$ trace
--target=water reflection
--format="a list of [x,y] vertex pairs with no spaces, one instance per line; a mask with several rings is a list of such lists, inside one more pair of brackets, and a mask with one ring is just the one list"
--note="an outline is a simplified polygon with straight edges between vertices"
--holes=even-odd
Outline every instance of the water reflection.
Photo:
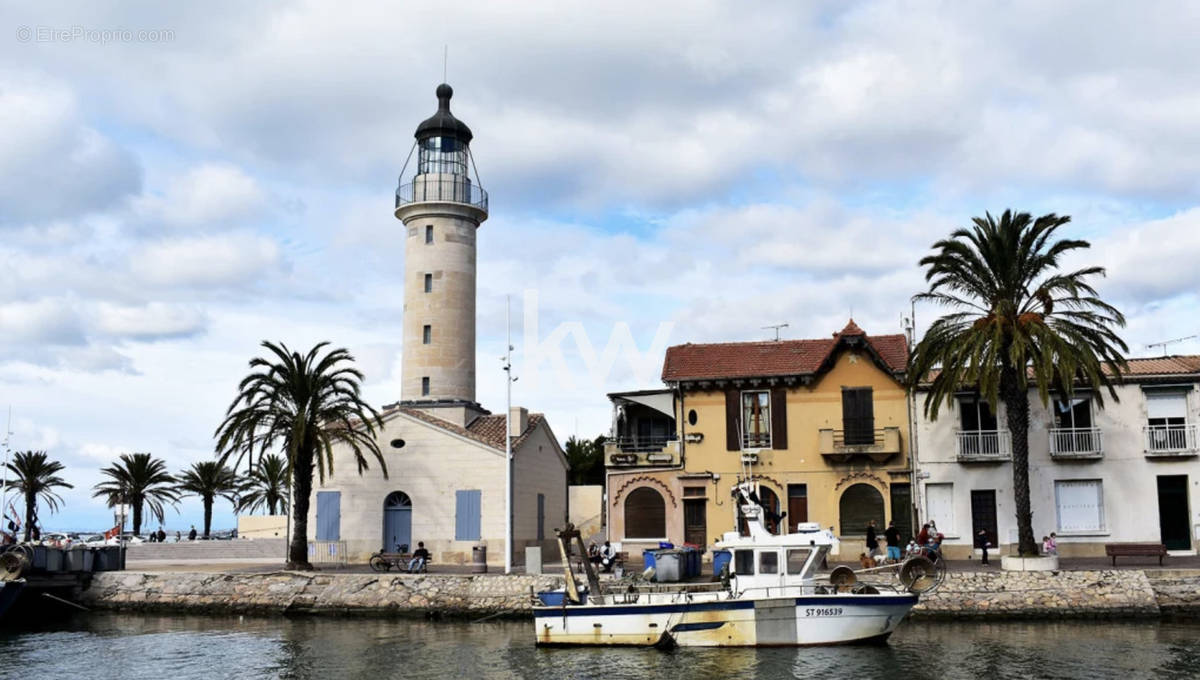
[[275,678],[327,680],[331,678],[635,678],[906,678],[1018,678],[1195,677],[1200,664],[1200,623],[907,623],[886,646],[785,649],[684,649],[667,652],[639,649],[536,649],[528,622],[444,623],[404,620],[308,618],[175,617],[98,614],[27,632],[0,631],[0,677],[29,677],[28,673],[128,680],[155,679]]

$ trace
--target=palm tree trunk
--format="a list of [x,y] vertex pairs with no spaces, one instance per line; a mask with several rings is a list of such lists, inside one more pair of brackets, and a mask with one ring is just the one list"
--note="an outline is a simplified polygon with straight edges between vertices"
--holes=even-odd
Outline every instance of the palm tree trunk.
[[1016,368],[1004,368],[1001,375],[1000,393],[1007,410],[1006,419],[1011,438],[1012,457],[1013,490],[1018,532],[1018,554],[1022,556],[1039,554],[1032,527],[1032,514],[1030,497],[1028,452],[1029,448],[1029,406],[1028,391],[1020,385]]
[[294,473],[293,526],[293,531],[289,548],[288,569],[312,570],[312,566],[307,559],[307,521],[312,488],[313,462],[311,448],[307,454],[298,451]]
[[210,531],[212,516],[212,511],[214,502],[213,498],[205,497],[203,498],[204,516],[204,537],[207,538],[210,536]]
[[36,499],[35,495],[27,492],[25,495],[25,521],[24,542],[30,542],[32,533]]
[[142,499],[136,499],[132,505],[133,515],[133,524],[132,531],[134,535],[140,535],[140,530],[142,522],[143,504]]

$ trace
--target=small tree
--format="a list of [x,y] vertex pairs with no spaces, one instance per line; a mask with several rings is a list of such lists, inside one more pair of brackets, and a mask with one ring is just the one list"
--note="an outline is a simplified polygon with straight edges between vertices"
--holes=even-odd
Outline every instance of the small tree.
[[177,478],[179,482],[176,489],[182,494],[199,496],[202,500],[204,512],[203,534],[207,539],[210,535],[213,505],[218,496],[228,499],[236,509],[239,504],[238,496],[239,484],[236,474],[229,468],[222,465],[217,461],[200,461],[192,464],[191,468],[182,472]]
[[573,436],[568,439],[565,446],[565,454],[571,469],[569,475],[570,484],[581,485],[604,484],[604,446],[606,438],[603,434],[593,439],[578,439]]
[[245,511],[252,512],[265,508],[269,515],[275,515],[277,506],[282,513],[287,513],[287,490],[290,474],[285,457],[275,454],[269,454],[262,457],[259,461],[242,480],[239,502],[237,512]]
[[117,464],[101,469],[101,473],[109,479],[94,486],[94,497],[104,497],[111,508],[119,504],[131,505],[133,514],[133,534],[140,534],[144,508],[148,508],[152,514],[160,523],[164,521],[164,503],[176,504],[180,497],[175,487],[177,480],[167,472],[166,463],[161,459],[155,458],[149,453],[122,454]]
[[8,480],[6,488],[22,493],[25,504],[25,522],[24,541],[31,541],[31,533],[37,516],[36,505],[39,498],[49,507],[52,512],[56,512],[63,499],[54,492],[54,488],[73,488],[73,486],[56,475],[65,468],[62,464],[49,459],[46,451],[27,451],[16,453],[12,461],[7,464],[8,470],[16,475],[15,479]]

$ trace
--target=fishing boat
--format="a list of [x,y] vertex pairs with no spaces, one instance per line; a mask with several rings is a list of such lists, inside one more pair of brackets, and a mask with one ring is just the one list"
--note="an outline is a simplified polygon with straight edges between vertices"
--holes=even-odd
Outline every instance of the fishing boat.
[[[856,570],[841,565],[827,574],[817,573],[837,538],[815,524],[800,524],[795,532],[775,536],[767,530],[752,478],[739,481],[732,492],[750,529],[747,537],[736,531],[725,533],[715,547],[732,552],[732,558],[713,583],[652,584],[640,575],[601,583],[593,565],[585,558],[572,565],[572,559],[586,554],[581,536],[571,524],[557,532],[567,581],[563,590],[537,593],[532,604],[537,645],[726,646],[795,646],[885,642],[924,593],[933,590],[945,576],[944,560],[915,555],[900,563]],[[576,582],[576,569],[584,570],[587,586]]]

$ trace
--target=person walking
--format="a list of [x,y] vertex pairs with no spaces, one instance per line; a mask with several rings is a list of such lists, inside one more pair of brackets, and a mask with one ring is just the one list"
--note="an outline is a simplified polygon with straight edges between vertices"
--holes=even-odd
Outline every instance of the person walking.
[[866,532],[866,555],[873,555],[878,547],[877,543],[878,539],[875,520],[870,520]]
[[894,521],[890,521],[885,532],[885,537],[887,545],[887,560],[899,562],[901,558],[901,536],[899,531],[896,527]]
[[976,546],[982,550],[982,556],[981,565],[989,565],[989,557],[988,550],[991,545],[986,530],[981,529],[977,532],[976,539]]

